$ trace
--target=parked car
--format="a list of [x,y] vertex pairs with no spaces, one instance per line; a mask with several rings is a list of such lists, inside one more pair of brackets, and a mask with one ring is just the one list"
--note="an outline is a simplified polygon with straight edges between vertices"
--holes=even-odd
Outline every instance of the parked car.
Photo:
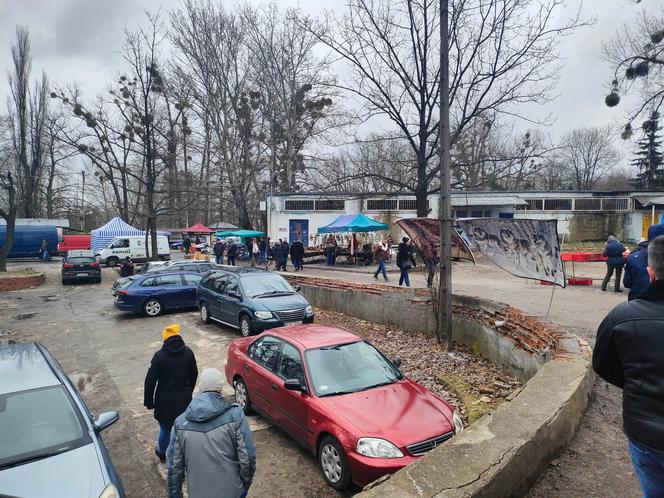
[[183,246],[183,240],[177,240],[179,241],[171,242],[170,245],[170,249],[175,250],[180,250]]
[[62,285],[76,281],[90,281],[96,283],[101,283],[102,278],[100,265],[96,258],[91,251],[83,251],[73,250],[68,252],[63,259],[61,277]]
[[213,320],[238,329],[244,337],[272,328],[314,322],[313,307],[281,276],[273,272],[255,268],[231,267],[220,267],[220,269],[207,273],[200,282],[197,302],[202,320],[207,323]]
[[196,273],[186,272],[155,272],[131,277],[116,289],[115,305],[118,309],[135,313],[142,313],[149,317],[157,316],[168,310],[196,307],[196,297],[198,284],[202,276]]
[[76,498],[102,497],[107,498],[123,498],[125,493],[100,433],[120,419],[116,411],[103,413],[95,420],[78,391],[45,347],[37,343],[0,345],[0,495],[5,496],[39,497],[56,496]]
[[142,274],[154,271],[163,269],[168,266],[172,262],[168,261],[148,261],[142,265],[139,273]]
[[[96,253],[101,263],[110,266],[116,266],[120,261],[128,256],[133,260],[137,262],[146,261],[145,237],[140,235],[138,236],[126,236],[114,237],[107,246]],[[165,236],[157,236],[158,252],[159,259],[165,261],[170,259],[170,251],[168,243],[168,238]]]
[[[58,255],[58,251],[59,235],[56,227],[52,226],[34,225],[17,225],[15,228],[13,243],[7,258],[39,258],[43,240],[47,240],[48,250],[51,256]],[[4,246],[6,238],[6,225],[0,225],[0,247]]]
[[67,235],[63,236],[63,240],[58,244],[58,250],[61,255],[71,250],[91,250],[91,235],[87,235]]
[[147,272],[176,271],[188,271],[203,274],[213,269],[218,268],[218,266],[208,261],[184,260],[172,261],[165,265],[157,265],[147,270]]
[[398,368],[400,360],[390,361],[372,345],[340,327],[304,325],[291,328],[280,328],[263,333],[257,338],[236,339],[230,346],[225,370],[227,381],[234,386],[236,402],[247,413],[253,409],[282,429],[317,457],[327,483],[339,491],[347,488],[352,482],[361,487],[387,474],[392,473],[409,464],[464,429],[461,419],[450,404],[403,375]]
[[115,297],[117,295],[117,291],[121,286],[125,285],[131,280],[133,280],[139,276],[140,276],[140,274],[136,274],[126,277],[121,277],[117,279],[116,279],[112,286],[111,290],[111,294]]

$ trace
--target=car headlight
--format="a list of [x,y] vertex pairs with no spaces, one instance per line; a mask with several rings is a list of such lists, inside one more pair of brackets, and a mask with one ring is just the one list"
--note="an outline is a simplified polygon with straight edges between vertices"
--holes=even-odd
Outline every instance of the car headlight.
[[376,458],[398,458],[403,457],[403,453],[393,444],[387,440],[376,438],[360,438],[356,445],[356,452],[365,456]]
[[268,319],[272,318],[272,313],[269,311],[255,311],[255,316],[260,319]]
[[117,489],[113,484],[109,484],[103,491],[99,497],[100,498],[120,498],[120,496]]
[[305,313],[308,314],[313,314],[313,307],[310,305],[305,308]]
[[463,431],[464,425],[463,427],[463,422],[458,412],[458,411],[455,410],[453,416],[453,421],[455,429],[455,433],[457,434]]

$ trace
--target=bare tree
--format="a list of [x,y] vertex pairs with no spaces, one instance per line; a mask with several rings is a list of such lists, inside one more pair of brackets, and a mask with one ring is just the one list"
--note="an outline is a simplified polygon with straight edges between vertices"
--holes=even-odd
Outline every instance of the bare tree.
[[[353,78],[340,87],[360,97],[364,104],[365,116],[384,115],[391,121],[400,136],[408,141],[417,164],[416,181],[404,183],[385,177],[401,190],[412,191],[416,196],[418,217],[427,215],[427,195],[438,190],[436,179],[438,175],[438,101],[440,77],[439,62],[438,0],[350,0],[348,13],[341,19],[329,17],[325,26],[333,26],[334,30],[322,29],[312,19],[303,19],[300,24],[311,32],[349,68]],[[556,81],[558,56],[556,49],[561,40],[581,24],[578,15],[559,23],[557,14],[564,6],[563,0],[455,0],[451,7],[449,46],[450,54],[450,108],[452,127],[451,142],[453,146],[472,122],[499,114],[519,116],[518,106],[526,102],[545,103]]]
[[4,244],[0,249],[0,272],[7,272],[6,260],[13,245],[15,230],[15,225],[18,208],[16,197],[16,192],[11,172],[2,172],[2,177],[0,177],[0,189],[6,198],[6,208],[0,207],[0,217],[4,219],[6,223],[6,230]]
[[600,179],[614,168],[621,157],[619,151],[614,147],[613,130],[611,126],[584,128],[571,131],[564,136],[561,143],[561,158],[570,165],[574,187],[579,190],[592,190]]

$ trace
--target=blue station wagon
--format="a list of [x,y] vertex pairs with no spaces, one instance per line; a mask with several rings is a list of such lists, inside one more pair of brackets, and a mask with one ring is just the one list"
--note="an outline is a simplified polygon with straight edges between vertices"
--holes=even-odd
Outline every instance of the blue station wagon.
[[244,337],[273,328],[314,322],[313,307],[281,276],[276,273],[256,268],[225,267],[205,274],[199,285],[198,296],[198,305],[202,321],[208,323],[213,320],[238,329]]
[[203,276],[197,273],[185,272],[167,272],[151,272],[130,277],[115,289],[115,305],[119,310],[137,313],[142,313],[149,317],[155,317],[167,310],[183,309],[196,307],[196,296],[199,282]]
[[118,420],[118,412],[104,412],[95,420],[79,393],[57,362],[43,346],[37,343],[0,345],[0,496],[28,497],[109,498],[123,498],[125,494],[100,433]]

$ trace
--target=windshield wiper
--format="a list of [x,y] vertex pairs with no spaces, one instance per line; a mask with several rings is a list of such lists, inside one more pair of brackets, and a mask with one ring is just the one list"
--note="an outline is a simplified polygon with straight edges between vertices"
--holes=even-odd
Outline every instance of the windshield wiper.
[[359,391],[353,390],[347,390],[345,391],[338,391],[330,393],[327,393],[319,395],[319,397],[323,397],[348,394],[354,393]]
[[0,465],[0,469],[9,468],[22,464],[31,462],[58,455],[70,449],[69,447],[65,447],[56,451],[48,452],[9,461],[9,462]]
[[280,295],[289,295],[293,294],[293,292],[287,291],[275,291],[277,290],[264,293],[263,293],[253,296],[256,298],[271,296]]
[[369,386],[368,386],[359,390],[359,391],[363,391],[371,389],[378,387],[387,385],[392,384],[396,382],[396,380],[390,380]]

